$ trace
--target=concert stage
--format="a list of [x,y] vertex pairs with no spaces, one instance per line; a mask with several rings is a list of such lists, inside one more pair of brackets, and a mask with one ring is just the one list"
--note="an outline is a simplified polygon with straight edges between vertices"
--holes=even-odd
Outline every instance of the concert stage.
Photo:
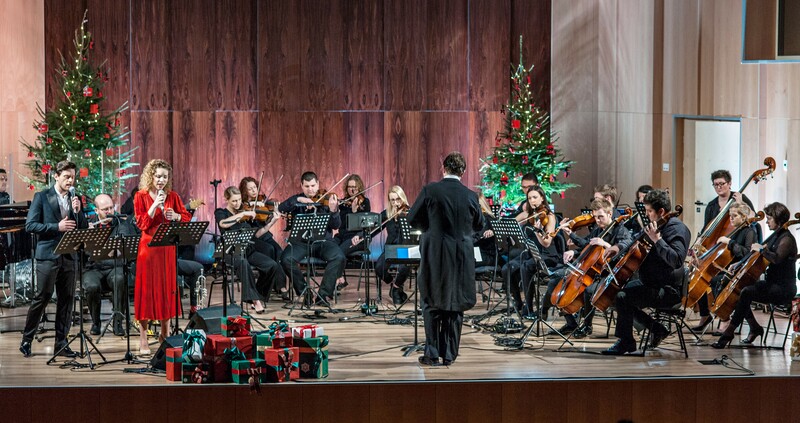
[[[295,324],[312,322],[323,325],[330,338],[330,378],[261,386],[260,393],[252,392],[246,384],[188,385],[166,381],[163,374],[148,373],[144,364],[118,363],[99,365],[96,369],[61,367],[65,360],[46,366],[52,352],[52,338],[33,344],[34,357],[26,359],[18,352],[19,332],[0,334],[0,400],[6,421],[173,421],[267,421],[402,421],[421,422],[464,421],[672,421],[768,421],[791,420],[800,407],[791,394],[800,389],[800,370],[789,361],[788,350],[737,349],[715,350],[707,346],[688,345],[689,359],[678,351],[677,336],[669,337],[659,349],[643,357],[609,357],[598,354],[614,340],[594,337],[575,341],[575,347],[557,351],[563,340],[557,337],[530,337],[524,349],[512,352],[495,345],[492,333],[465,325],[458,361],[449,367],[426,368],[418,364],[416,354],[405,357],[401,348],[415,341],[412,324],[388,324],[391,309],[381,310],[386,316],[339,321],[341,317],[361,315],[353,309],[360,295],[352,282],[336,306],[346,311],[316,319],[306,312],[289,315],[279,302],[268,303],[268,313],[252,317],[289,319]],[[123,359],[126,341],[109,333],[96,344],[109,361]],[[22,328],[27,306],[3,310],[0,326],[4,331]],[[787,318],[778,318],[778,334],[769,334],[767,344],[780,346]],[[605,319],[596,318],[595,335],[605,335]],[[698,360],[711,360],[727,355],[726,364],[701,364]],[[475,317],[486,311],[486,305],[481,303],[467,314]],[[409,304],[396,317],[413,318]],[[757,318],[765,325],[768,315],[756,311]],[[419,340],[425,338],[420,323]],[[709,334],[703,340],[714,342]],[[687,332],[687,343],[694,340]],[[104,302],[104,313],[110,305]]]

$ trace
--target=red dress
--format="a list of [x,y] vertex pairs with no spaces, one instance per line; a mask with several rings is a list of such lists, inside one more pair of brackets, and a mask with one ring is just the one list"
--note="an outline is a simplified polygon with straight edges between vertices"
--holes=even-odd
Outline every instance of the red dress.
[[[139,190],[134,195],[134,209],[137,226],[142,230],[136,266],[135,299],[135,316],[137,320],[164,320],[177,316],[176,303],[176,254],[175,247],[147,247],[160,224],[168,222],[160,210],[156,210],[154,219],[150,217],[147,212],[154,202],[148,191]],[[181,215],[181,222],[187,222],[191,220],[191,215],[186,209],[177,193],[169,190],[165,203],[165,209],[170,208]]]

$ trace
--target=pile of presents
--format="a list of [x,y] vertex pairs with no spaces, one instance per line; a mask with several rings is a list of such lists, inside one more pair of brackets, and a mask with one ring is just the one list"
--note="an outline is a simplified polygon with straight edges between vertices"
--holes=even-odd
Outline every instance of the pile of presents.
[[306,325],[292,328],[283,320],[272,321],[266,331],[251,332],[250,317],[229,316],[221,321],[222,335],[207,335],[203,330],[189,329],[184,334],[183,348],[167,348],[166,380],[188,383],[226,383],[231,382],[243,384],[284,382],[301,378],[324,378],[328,376],[328,336],[324,335],[324,329],[316,325]]

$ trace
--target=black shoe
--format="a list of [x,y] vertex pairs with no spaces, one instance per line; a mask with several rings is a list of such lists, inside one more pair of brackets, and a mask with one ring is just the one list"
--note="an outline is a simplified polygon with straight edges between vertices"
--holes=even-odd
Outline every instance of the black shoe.
[[56,351],[58,356],[70,358],[74,358],[78,356],[78,354],[72,350],[67,346],[62,349],[62,347],[61,346],[57,346],[56,345],[55,350]]
[[31,343],[28,341],[22,341],[19,347],[19,351],[23,354],[24,357],[31,357],[32,353],[31,348]]
[[566,335],[570,334],[577,329],[577,325],[567,324],[563,326],[557,331],[552,331],[552,330],[548,332],[548,335],[558,335],[558,333],[563,334],[561,335]]
[[339,291],[340,291],[349,286],[349,283],[346,281],[344,281],[336,285],[336,290]]
[[698,325],[691,328],[692,332],[702,332],[707,326],[713,322],[713,318],[710,316],[704,316],[701,320]]
[[113,324],[113,334],[116,336],[125,336],[125,331],[124,331],[122,323],[119,321],[115,321]]
[[451,360],[443,359],[443,364],[444,366],[448,366],[452,364],[455,360]]
[[438,358],[434,359],[424,355],[423,355],[418,358],[419,363],[423,365],[430,366],[438,366],[439,362]]
[[635,341],[631,340],[626,341],[618,338],[617,342],[608,349],[601,352],[604,355],[623,355],[627,353],[636,352],[637,348]]
[[648,346],[649,349],[653,349],[657,348],[660,344],[669,334],[669,330],[662,325],[656,323],[653,328],[651,332],[650,339]]
[[594,328],[590,325],[584,325],[576,329],[572,334],[573,338],[577,339],[581,339],[587,337],[587,336],[592,334]]
[[330,303],[327,301],[322,297],[318,297],[315,302],[314,304],[317,306],[330,307]]
[[721,349],[725,348],[730,344],[733,339],[733,335],[727,336],[729,335],[722,334],[717,342],[711,344],[711,348],[712,347],[716,349]]
[[101,332],[100,325],[99,323],[93,323],[90,330],[90,334],[93,335],[100,335]]
[[756,339],[761,338],[763,339],[764,331],[763,327],[759,326],[751,326],[751,328],[747,338],[741,340],[740,342],[741,344],[750,345],[754,343]]

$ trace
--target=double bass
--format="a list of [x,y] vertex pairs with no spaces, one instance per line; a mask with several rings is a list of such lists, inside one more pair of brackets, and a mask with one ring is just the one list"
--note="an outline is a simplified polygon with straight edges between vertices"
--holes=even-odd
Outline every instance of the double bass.
[[[594,307],[600,311],[604,311],[614,303],[617,293],[621,291],[641,265],[653,247],[652,241],[643,229],[639,236],[629,249],[617,263],[611,272],[601,284],[597,288],[592,298],[591,302]],[[659,231],[671,218],[680,216],[683,210],[681,205],[676,205],[674,211],[667,213],[655,222]]]
[[[606,266],[605,249],[602,245],[593,245],[589,244],[582,250],[574,265],[567,265],[570,269],[556,286],[551,297],[552,304],[564,311],[571,314],[580,310],[584,303],[583,292],[599,276],[604,272]],[[616,226],[633,217],[633,209],[627,208],[625,214],[612,221],[609,225],[598,237],[603,238]]]
[[[730,233],[735,229],[730,222],[729,215],[729,210],[735,201],[732,194],[731,197],[715,218],[708,225],[698,237],[691,249],[692,254],[698,257],[702,255],[715,244],[717,239],[725,234]],[[739,190],[740,194],[744,191],[751,181],[759,182],[774,172],[776,165],[775,160],[771,157],[766,157],[763,163],[767,167],[763,169],[759,169],[752,173]]]
[[[734,274],[727,273],[726,276],[731,276],[726,286],[716,299],[710,310],[715,315],[723,320],[729,319],[739,300],[742,290],[747,287],[754,285],[765,271],[769,263],[760,251],[751,251],[751,253],[740,261]],[[782,229],[788,229],[789,226],[800,223],[800,212],[794,214],[795,220],[790,220],[782,225]],[[772,239],[780,231],[775,231],[762,244],[766,247]]]
[[[718,243],[699,257],[697,266],[690,272],[688,277],[689,281],[687,295],[684,301],[685,307],[693,307],[702,297],[706,293],[711,293],[710,281],[720,272],[726,269],[733,259],[732,253],[726,244]],[[765,215],[763,211],[759,211],[755,217],[747,219],[730,233],[725,236],[732,238],[736,233],[748,227],[752,224],[758,221],[763,220]]]

